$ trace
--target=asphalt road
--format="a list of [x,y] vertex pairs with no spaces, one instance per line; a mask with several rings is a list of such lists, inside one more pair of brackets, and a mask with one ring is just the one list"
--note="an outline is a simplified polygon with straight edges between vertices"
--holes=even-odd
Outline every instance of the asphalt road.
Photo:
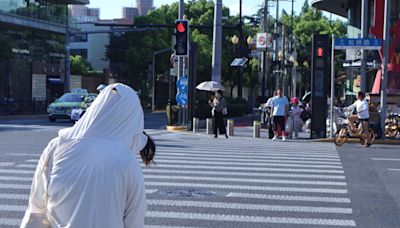
[[[158,148],[155,166],[144,168],[148,206],[146,224],[147,228],[178,227],[310,227],[367,227],[375,228],[391,227],[400,228],[400,146],[374,145],[370,148],[365,148],[358,144],[346,144],[339,148],[330,143],[292,142],[274,142],[264,139],[253,139],[241,137],[222,138],[214,139],[209,135],[186,133],[173,133],[162,130],[165,120],[162,114],[146,115],[146,127],[155,140]],[[50,123],[42,119],[35,120],[14,120],[0,121],[0,227],[17,227],[25,210],[30,189],[31,179],[41,152],[50,139],[56,136],[58,130],[73,125],[69,121]]]

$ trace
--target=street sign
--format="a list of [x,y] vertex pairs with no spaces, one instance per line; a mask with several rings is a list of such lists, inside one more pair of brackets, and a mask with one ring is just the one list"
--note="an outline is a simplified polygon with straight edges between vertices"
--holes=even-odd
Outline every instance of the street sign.
[[257,33],[256,42],[256,48],[261,50],[265,50],[272,47],[272,38],[271,34],[265,33]]
[[179,92],[187,93],[188,87],[188,80],[187,76],[183,76],[179,78],[176,83],[177,87]]
[[356,49],[373,50],[380,50],[382,47],[382,39],[366,38],[335,38],[335,43],[334,41],[335,49],[338,50]]
[[179,91],[176,96],[176,101],[178,105],[186,105],[187,103],[187,93],[182,93],[184,92]]

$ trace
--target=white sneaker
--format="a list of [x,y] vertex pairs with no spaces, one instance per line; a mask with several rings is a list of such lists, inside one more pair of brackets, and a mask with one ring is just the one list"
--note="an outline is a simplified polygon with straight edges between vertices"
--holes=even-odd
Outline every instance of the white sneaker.
[[284,136],[282,136],[282,141],[286,141],[286,137]]
[[297,136],[293,136],[295,137],[293,137],[291,138],[295,140],[299,138]]
[[272,139],[272,141],[276,141],[277,139],[277,137],[275,135]]

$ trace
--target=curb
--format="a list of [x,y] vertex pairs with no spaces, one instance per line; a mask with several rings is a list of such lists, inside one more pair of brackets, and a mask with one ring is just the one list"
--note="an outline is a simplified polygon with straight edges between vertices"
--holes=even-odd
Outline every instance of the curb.
[[169,131],[179,131],[177,132],[187,131],[187,127],[185,126],[166,126],[166,129]]
[[[400,145],[400,140],[396,140],[382,139],[376,139],[373,144],[381,144],[396,145]],[[311,140],[309,141],[318,142],[329,142],[334,143],[333,138],[325,138],[323,139],[319,139]],[[360,143],[360,140],[357,138],[348,138],[347,141],[349,143]]]
[[35,119],[39,119],[46,118],[49,116],[46,114],[41,114],[39,115],[12,115],[4,116],[0,116],[0,120],[20,120]]

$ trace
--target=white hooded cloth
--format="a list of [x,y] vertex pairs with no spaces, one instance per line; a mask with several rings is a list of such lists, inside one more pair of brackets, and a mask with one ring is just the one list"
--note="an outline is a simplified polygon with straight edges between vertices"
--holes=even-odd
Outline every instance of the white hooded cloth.
[[[137,152],[144,148],[148,138],[143,133],[144,122],[143,111],[135,91],[123,84],[113,84],[106,87],[95,100],[84,115],[73,127],[61,130],[58,137],[52,140],[44,150],[41,157],[33,179],[29,205],[22,223],[20,227],[25,227],[25,223],[31,213],[39,213],[44,210],[49,214],[51,227],[82,228],[143,228],[146,209],[146,200],[143,176],[140,165],[136,157]],[[49,171],[47,176],[42,174],[41,169],[47,165]],[[47,182],[47,209],[46,206],[46,190]]]

